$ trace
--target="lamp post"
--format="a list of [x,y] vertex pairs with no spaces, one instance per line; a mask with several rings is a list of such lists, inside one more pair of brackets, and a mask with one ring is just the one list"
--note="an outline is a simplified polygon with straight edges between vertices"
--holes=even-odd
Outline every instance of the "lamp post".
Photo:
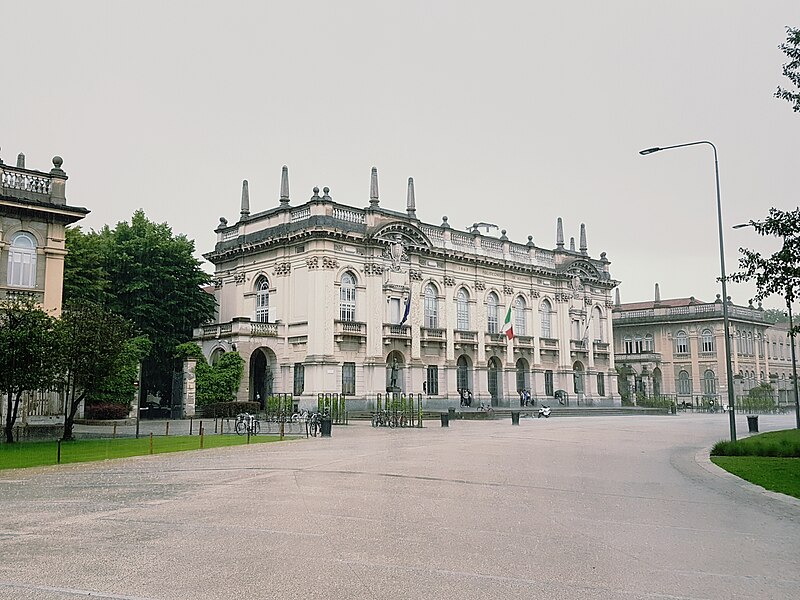
[[[793,329],[792,300],[794,293],[793,287],[787,285],[785,298],[788,312],[789,326],[789,336],[791,340],[792,377],[795,400],[796,428],[800,430],[800,397],[798,393],[797,366],[795,346],[796,339]],[[746,227],[752,227],[756,224],[753,222],[735,225],[734,224],[733,229],[738,229]],[[786,239],[784,235],[783,242],[784,248],[786,245]]]
[[704,144],[709,145],[713,149],[714,157],[716,192],[721,279],[723,312],[723,321],[725,344],[725,357],[727,380],[727,390],[729,410],[730,434],[731,441],[736,441],[735,408],[735,404],[731,358],[731,349],[729,329],[729,317],[724,254],[723,233],[718,164],[717,149],[713,143],[706,140],[662,147],[654,147],[639,151],[641,155],[648,155],[659,151]]

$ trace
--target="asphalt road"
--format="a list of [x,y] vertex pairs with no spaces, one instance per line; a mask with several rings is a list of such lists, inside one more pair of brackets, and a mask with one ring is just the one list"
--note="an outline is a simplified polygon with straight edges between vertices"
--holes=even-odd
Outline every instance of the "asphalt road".
[[[334,428],[333,437],[14,471],[0,471],[0,598],[61,600],[84,598],[145,600],[285,598],[446,599],[521,598],[640,599],[800,598],[800,502],[746,484],[711,465],[702,450],[729,434],[725,415],[680,415],[672,417],[618,417],[523,419],[517,428],[508,421],[458,421],[446,429],[432,421],[420,430],[374,429],[365,423]],[[793,427],[793,416],[761,416],[761,431]],[[747,431],[743,416],[738,429]]]

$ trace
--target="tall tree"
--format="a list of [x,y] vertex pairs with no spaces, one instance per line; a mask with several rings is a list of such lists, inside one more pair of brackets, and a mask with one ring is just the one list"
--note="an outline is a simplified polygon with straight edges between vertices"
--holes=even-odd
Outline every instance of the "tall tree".
[[84,301],[66,306],[57,322],[57,330],[60,343],[59,360],[61,373],[63,378],[62,383],[66,398],[65,422],[63,440],[73,440],[74,419],[80,405],[87,397],[99,394],[102,390],[108,375],[116,370],[126,349],[126,344],[132,336],[133,328],[129,322],[99,305]]
[[0,371],[0,389],[7,402],[4,430],[7,443],[13,443],[13,428],[17,418],[21,397],[24,392],[51,388],[58,379],[57,363],[52,358],[58,354],[58,341],[55,332],[55,320],[28,299],[0,301],[0,356],[2,360]]
[[[82,233],[72,229],[72,238],[68,238],[68,251],[72,251],[70,240],[83,252],[65,266],[65,280],[76,283],[65,288],[65,302],[77,298],[97,301],[100,296],[108,308],[132,322],[137,331],[147,336],[152,341],[152,348],[142,364],[142,393],[158,393],[164,398],[170,398],[172,389],[173,353],[176,346],[191,339],[193,328],[213,318],[215,307],[214,298],[201,289],[211,279],[200,267],[200,262],[194,258],[194,242],[182,235],[175,235],[166,223],[158,224],[150,221],[140,209],[134,213],[130,222],[120,222],[112,229],[107,226],[98,232]],[[100,265],[106,281],[105,286],[84,287],[80,282],[92,277],[91,271]],[[99,261],[88,259],[99,253]]]
[[[800,282],[800,207],[789,212],[771,208],[766,218],[762,221],[751,221],[750,224],[759,235],[765,236],[769,235],[778,237],[782,240],[781,248],[770,256],[762,256],[759,252],[740,247],[739,271],[730,276],[731,280],[739,282],[752,281],[756,284],[756,301],[772,295],[776,295],[785,299],[787,305],[794,303]],[[790,335],[794,335],[800,332],[800,324],[793,322],[793,329]]]
[[794,112],[800,112],[800,28],[795,28],[787,27],[787,41],[778,47],[788,56],[789,61],[782,66],[783,75],[791,81],[797,91],[792,91],[778,86],[775,97],[785,100],[792,104]]

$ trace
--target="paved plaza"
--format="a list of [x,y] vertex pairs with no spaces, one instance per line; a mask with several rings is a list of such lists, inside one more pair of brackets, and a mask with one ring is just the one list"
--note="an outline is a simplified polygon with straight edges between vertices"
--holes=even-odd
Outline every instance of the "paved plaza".
[[[667,599],[800,598],[800,502],[768,492],[734,478],[707,462],[707,447],[729,434],[725,415],[688,415],[525,419],[515,428],[508,421],[456,421],[448,429],[431,420],[424,429],[373,429],[365,422],[334,428],[333,437],[133,458],[106,462],[0,472],[0,598],[62,600],[81,598],[148,600],[285,598],[444,599]],[[760,417],[761,431],[793,427],[793,415]],[[743,416],[738,421],[740,434],[747,430]]]

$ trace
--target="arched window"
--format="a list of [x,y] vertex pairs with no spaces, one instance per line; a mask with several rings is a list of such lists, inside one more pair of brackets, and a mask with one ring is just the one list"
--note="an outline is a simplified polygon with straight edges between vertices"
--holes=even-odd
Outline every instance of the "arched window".
[[624,344],[624,354],[633,354],[634,352],[633,338],[630,336],[625,336],[623,340]]
[[753,334],[750,330],[747,333],[747,354],[749,355],[753,355],[754,353]]
[[643,339],[641,335],[637,333],[634,337],[634,347],[635,353],[642,353],[643,349]]
[[604,325],[602,312],[599,307],[595,307],[592,312],[593,328],[594,335],[593,340],[600,343],[604,342]]
[[256,293],[256,304],[255,321],[265,323],[269,322],[269,283],[265,277],[262,277],[257,280],[255,287]]
[[433,284],[429,283],[424,290],[424,320],[426,328],[438,328],[438,312],[437,289]]
[[653,352],[654,350],[653,335],[648,333],[644,337],[644,341],[643,352]]
[[526,328],[526,323],[525,312],[526,304],[524,298],[518,295],[514,302],[514,334],[517,335],[523,336],[527,335]]
[[679,354],[688,354],[689,351],[688,346],[688,337],[685,331],[681,330],[676,333],[675,338],[675,352]]
[[551,322],[552,306],[548,299],[543,299],[540,305],[541,337],[546,338],[552,338]]
[[686,370],[681,370],[678,375],[677,386],[677,391],[678,395],[684,396],[691,395],[691,382],[689,374]]
[[701,352],[714,352],[714,337],[713,332],[709,329],[704,329],[701,333]]
[[469,296],[467,292],[463,287],[458,290],[456,301],[457,309],[457,329],[459,330],[466,331],[470,329],[469,308]]
[[499,299],[496,293],[490,292],[487,297],[487,331],[491,334],[495,334],[499,332],[498,325],[498,311]]
[[26,232],[17,232],[11,239],[8,255],[7,283],[9,286],[34,288],[36,285],[36,250],[37,246],[35,238],[30,234]]
[[354,276],[350,272],[346,272],[341,276],[340,299],[340,321],[356,321],[356,281]]
[[716,396],[716,377],[713,371],[709,369],[705,371],[703,378],[703,392],[705,396]]

